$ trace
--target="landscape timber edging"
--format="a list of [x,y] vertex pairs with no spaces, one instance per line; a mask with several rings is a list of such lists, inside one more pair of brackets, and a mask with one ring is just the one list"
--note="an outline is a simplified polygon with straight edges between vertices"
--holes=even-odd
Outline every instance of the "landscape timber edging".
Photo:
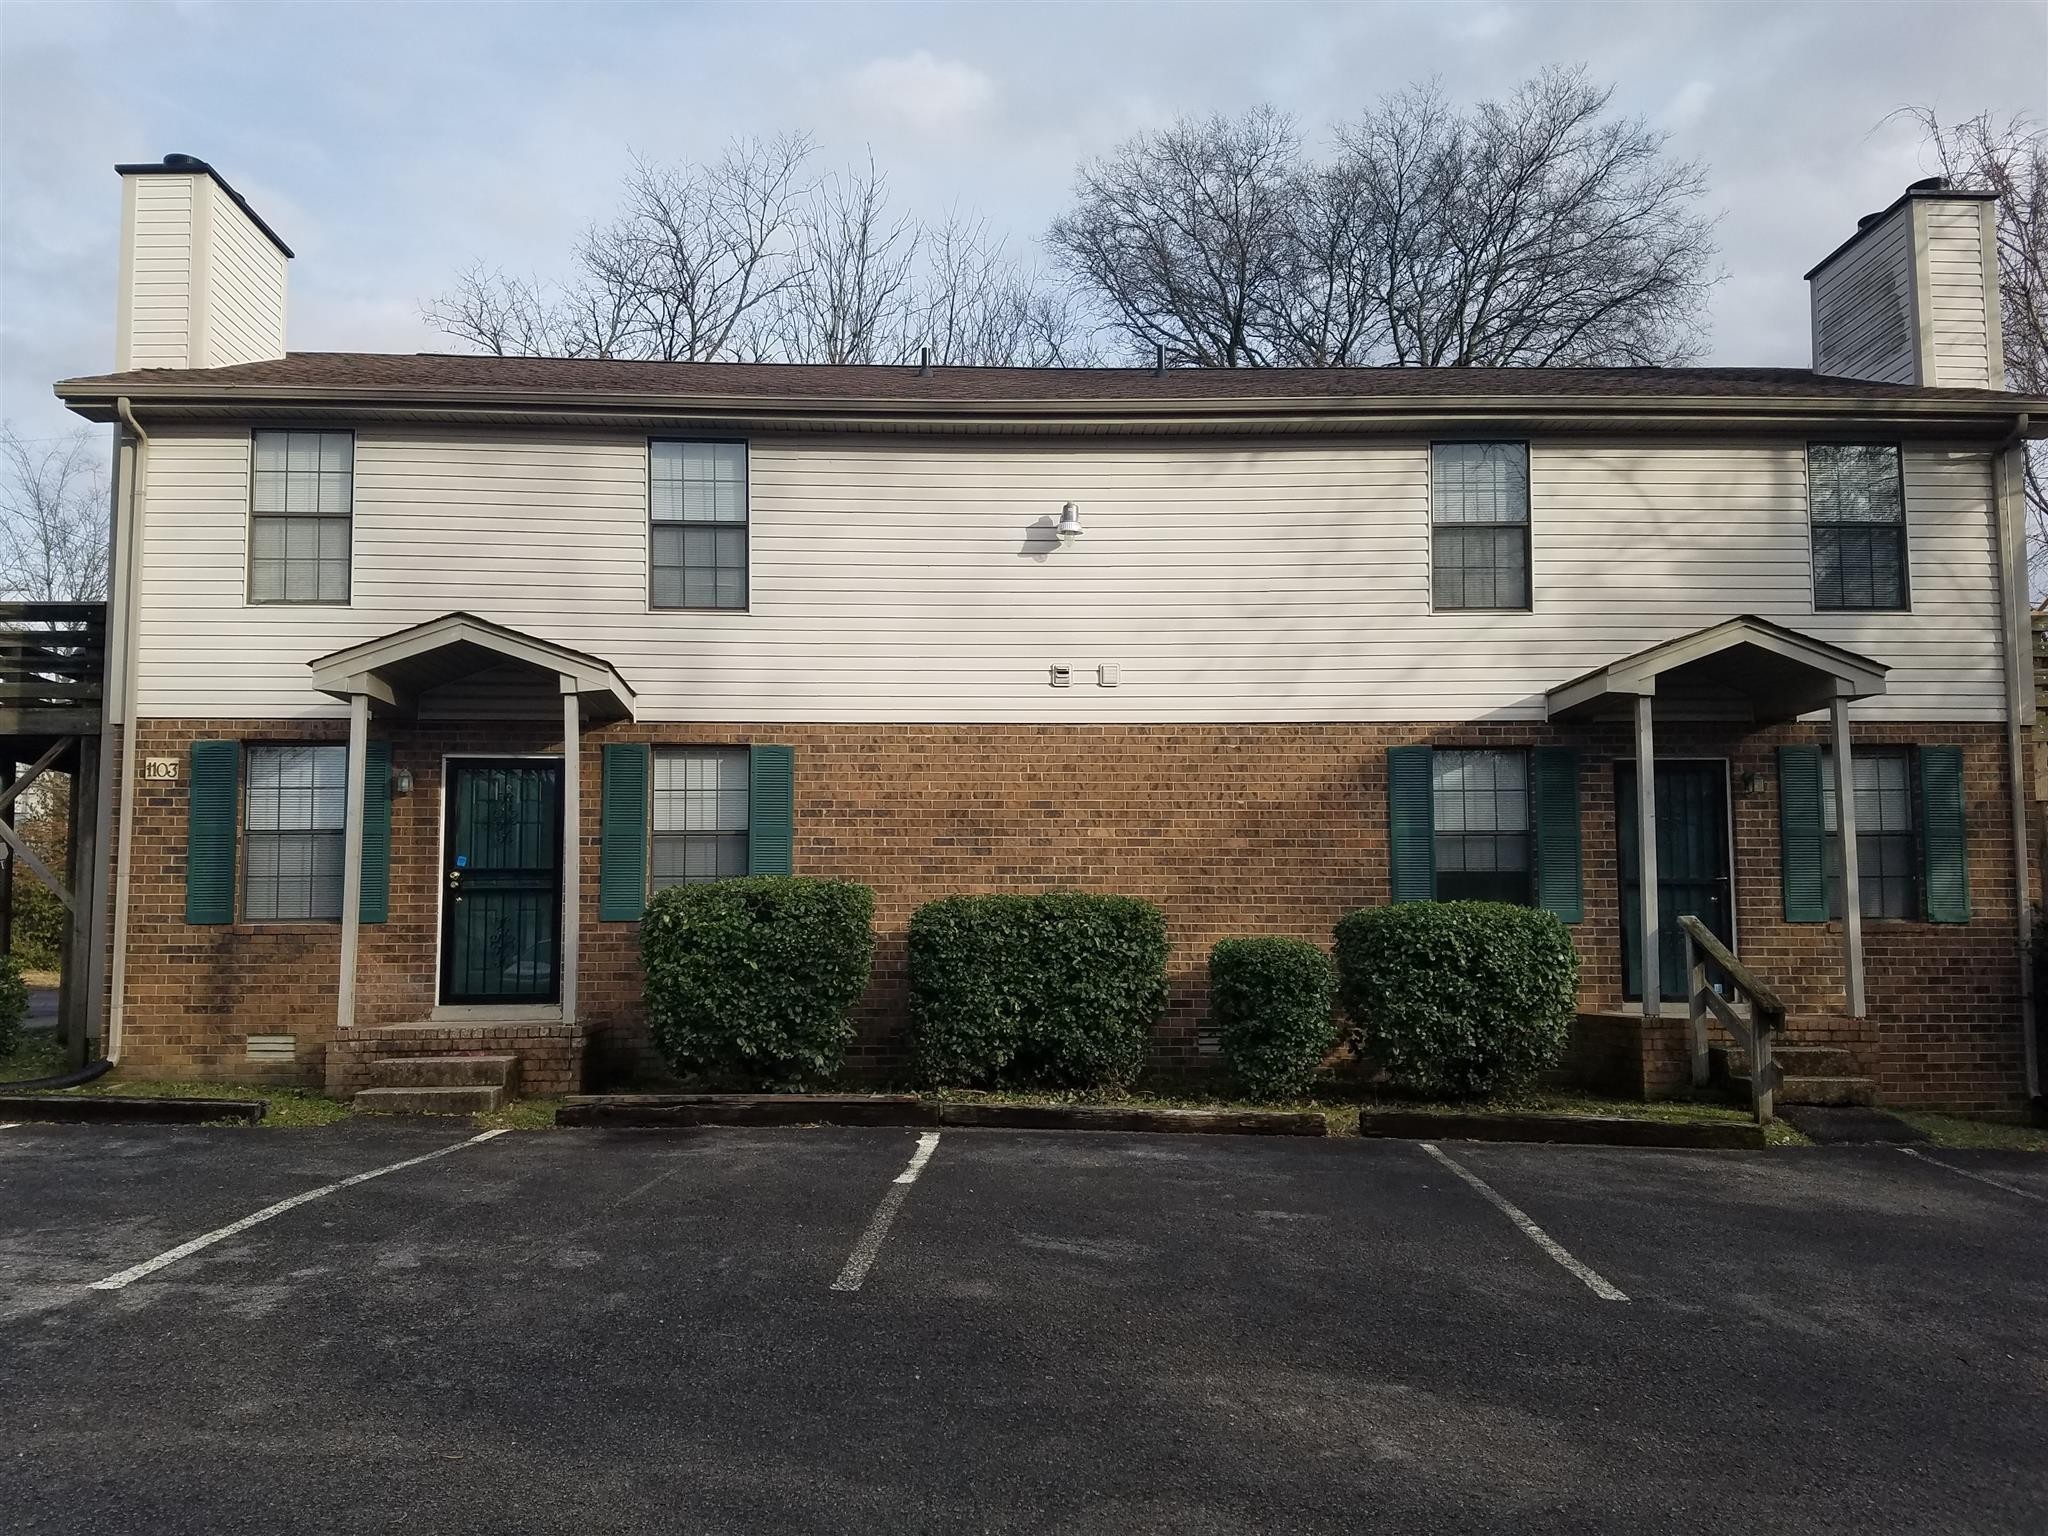
[[1422,1141],[1463,1140],[1703,1149],[1763,1149],[1766,1144],[1761,1126],[1739,1122],[1681,1122],[1644,1118],[1551,1114],[1442,1113],[1410,1110],[1361,1110],[1358,1133],[1361,1137],[1406,1139]]
[[171,1123],[186,1124],[225,1121],[256,1123],[266,1118],[268,1104],[259,1100],[124,1096],[113,1094],[76,1095],[63,1093],[12,1095],[0,1090],[0,1120],[66,1123]]
[[734,1094],[573,1095],[557,1111],[556,1124],[567,1127],[636,1127],[757,1126],[817,1124],[872,1126],[980,1128],[1311,1136],[1328,1135],[1326,1117],[1312,1112],[1182,1109],[1131,1106],[1051,1105],[940,1102],[912,1095]]

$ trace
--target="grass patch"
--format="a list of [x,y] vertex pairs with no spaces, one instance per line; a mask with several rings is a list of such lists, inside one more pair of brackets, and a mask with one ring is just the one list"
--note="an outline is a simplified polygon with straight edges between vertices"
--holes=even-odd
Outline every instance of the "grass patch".
[[354,1113],[350,1105],[304,1089],[263,1087],[219,1082],[187,1082],[152,1080],[101,1080],[70,1091],[81,1095],[144,1098],[179,1098],[263,1101],[268,1111],[258,1127],[305,1128],[334,1124]]
[[62,1051],[53,1034],[44,1032],[23,1035],[13,1053],[0,1058],[0,1084],[55,1075],[63,1072],[67,1068]]
[[471,1117],[479,1129],[501,1129],[518,1131],[551,1130],[556,1128],[555,1114],[563,1101],[559,1098],[516,1099],[497,1110],[478,1113]]
[[1928,1135],[1936,1146],[1947,1148],[2011,1150],[2048,1152],[2048,1129],[2039,1126],[1962,1115],[1914,1111],[1898,1111],[1898,1117]]

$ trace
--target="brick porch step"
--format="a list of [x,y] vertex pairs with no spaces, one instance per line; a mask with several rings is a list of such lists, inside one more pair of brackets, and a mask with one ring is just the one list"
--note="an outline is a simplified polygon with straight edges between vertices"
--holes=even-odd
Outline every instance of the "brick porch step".
[[515,1054],[468,1052],[436,1055],[382,1057],[368,1064],[373,1087],[416,1088],[471,1086],[493,1086],[510,1090],[515,1084],[519,1060]]
[[492,1085],[426,1087],[375,1087],[361,1090],[354,1096],[353,1103],[358,1112],[390,1114],[436,1114],[463,1115],[495,1110],[503,1105],[507,1091],[502,1086]]
[[[1784,1076],[1775,1098],[1777,1103],[1831,1106],[1871,1106],[1876,1100],[1875,1080],[1855,1074],[1852,1053],[1840,1047],[1779,1044],[1773,1046],[1773,1058]],[[1747,1052],[1739,1048],[1713,1047],[1710,1052],[1712,1078],[1739,1102],[1747,1103],[1751,1091]]]

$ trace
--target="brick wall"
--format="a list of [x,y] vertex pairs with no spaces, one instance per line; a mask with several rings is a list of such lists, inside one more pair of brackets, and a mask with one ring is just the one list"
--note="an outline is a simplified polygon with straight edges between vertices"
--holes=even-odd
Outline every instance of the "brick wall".
[[[595,880],[602,743],[787,744],[796,748],[796,867],[800,873],[860,880],[876,889],[877,969],[859,1021],[855,1073],[884,1076],[903,1055],[904,927],[916,904],[946,894],[1072,886],[1137,895],[1161,903],[1169,924],[1171,1004],[1157,1035],[1162,1066],[1194,1060],[1208,945],[1226,934],[1289,933],[1325,941],[1339,915],[1387,896],[1386,748],[1399,744],[1527,746],[1562,740],[1581,749],[1586,918],[1574,931],[1583,962],[1582,1007],[1598,1013],[1622,1007],[1613,792],[1615,758],[1629,751],[1620,727],[1563,735],[1543,726],[1204,725],[1115,727],[623,724],[587,734],[583,750],[581,1019],[594,1027],[593,1070],[610,1080],[655,1071],[638,1005],[637,925],[598,921]],[[2020,1101],[2016,944],[2002,734],[1997,726],[1860,726],[1860,741],[1957,744],[1965,749],[1974,920],[1970,924],[1866,923],[1869,1020],[1829,1023],[1842,998],[1839,926],[1783,923],[1778,908],[1776,746],[1820,736],[1798,725],[1740,736],[1732,727],[1659,726],[1659,756],[1726,758],[1730,777],[1739,947],[1748,963],[1786,993],[1797,1039],[1851,1045],[1890,1103],[2009,1109]],[[339,932],[334,924],[191,927],[182,922],[186,783],[140,786],[126,1067],[156,1076],[249,1077],[243,1038],[250,1033],[299,1033],[298,1077],[317,1083],[333,1022]],[[391,920],[362,928],[358,1016],[365,1025],[421,1019],[435,1003],[442,755],[559,752],[559,726],[495,723],[392,729],[394,765],[413,772],[415,791],[393,803]],[[183,755],[193,739],[343,740],[343,722],[152,722],[145,726],[142,756]]]

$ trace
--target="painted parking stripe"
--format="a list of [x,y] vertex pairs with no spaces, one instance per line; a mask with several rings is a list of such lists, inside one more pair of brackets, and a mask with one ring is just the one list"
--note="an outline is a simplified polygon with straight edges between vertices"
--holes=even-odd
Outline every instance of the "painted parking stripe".
[[19,1122],[0,1122],[0,1130],[8,1130],[16,1128],[23,1123]]
[[1433,1144],[1421,1143],[1422,1150],[1446,1167],[1498,1209],[1541,1250],[1582,1282],[1604,1301],[1627,1302],[1629,1297],[1588,1266],[1579,1261],[1512,1202]]
[[1951,1173],[2023,1198],[2043,1203],[2048,1203],[2042,1195],[1984,1174],[1958,1167],[1928,1155],[1912,1147],[1902,1146],[1898,1150],[1919,1161]]
[[502,1129],[493,1129],[458,1143],[445,1146],[429,1153],[389,1164],[287,1198],[219,1229],[200,1235],[146,1261],[91,1284],[86,1289],[101,1291],[116,1291],[208,1247],[305,1204],[359,1184],[434,1160],[507,1133]]
[[830,1288],[835,1291],[856,1292],[860,1290],[896,1215],[935,1150],[940,1138],[940,1132],[922,1133],[907,1165],[895,1178],[883,1197],[840,1273]]

